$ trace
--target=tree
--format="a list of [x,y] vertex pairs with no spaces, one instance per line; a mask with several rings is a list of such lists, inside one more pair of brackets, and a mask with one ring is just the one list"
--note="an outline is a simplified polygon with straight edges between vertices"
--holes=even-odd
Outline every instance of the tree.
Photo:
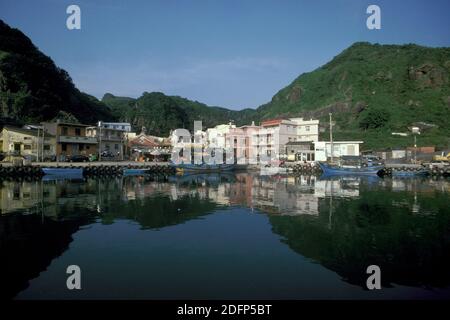
[[363,130],[371,129],[375,129],[384,127],[388,122],[390,118],[390,114],[387,110],[383,109],[369,109],[362,117],[359,123],[360,128],[365,129]]

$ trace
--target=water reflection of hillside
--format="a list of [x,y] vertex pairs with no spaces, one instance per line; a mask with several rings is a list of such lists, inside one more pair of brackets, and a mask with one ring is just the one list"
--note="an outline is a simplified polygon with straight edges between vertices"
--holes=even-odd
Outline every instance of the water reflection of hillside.
[[296,252],[339,274],[347,282],[365,287],[367,276],[365,272],[367,266],[374,264],[381,267],[383,287],[388,287],[397,284],[419,287],[444,288],[450,286],[450,239],[448,235],[450,231],[450,220],[448,189],[448,181],[442,180],[426,185],[423,180],[402,181],[402,189],[398,189],[398,180],[381,180],[377,184],[371,187],[360,186],[358,196],[349,201],[344,197],[330,197],[320,203],[319,214],[316,220],[304,215],[292,217],[273,215],[269,217],[274,232],[282,236],[285,243]]
[[150,179],[130,178],[121,179],[89,180],[66,181],[68,180],[23,182],[11,181],[3,181],[0,190],[0,258],[1,262],[0,267],[0,298],[12,298],[19,292],[27,287],[30,280],[36,277],[47,268],[51,261],[67,250],[74,234],[84,225],[99,221],[106,224],[111,223],[116,219],[129,219],[137,222],[144,228],[156,229],[185,222],[213,212],[217,205],[214,201],[209,200],[209,188],[179,188],[174,185]]
[[7,261],[0,268],[2,284],[1,295],[10,297],[27,286],[28,282],[48,266],[52,259],[60,255],[67,249],[73,234],[82,226],[96,221],[106,224],[112,223],[117,219],[133,220],[144,229],[159,229],[197,219],[225,206],[242,206],[268,213],[274,232],[282,236],[285,243],[296,252],[341,275],[345,281],[364,286],[366,277],[365,268],[370,264],[378,264],[383,270],[383,282],[385,286],[397,283],[414,286],[447,286],[450,282],[450,276],[447,271],[450,266],[450,220],[448,209],[449,180],[417,179],[388,179],[357,177],[322,179],[312,176],[261,176],[239,173],[235,175],[193,175],[177,177],[130,177],[107,179],[92,179],[72,181],[38,181],[26,182],[2,181],[0,192],[0,261]]

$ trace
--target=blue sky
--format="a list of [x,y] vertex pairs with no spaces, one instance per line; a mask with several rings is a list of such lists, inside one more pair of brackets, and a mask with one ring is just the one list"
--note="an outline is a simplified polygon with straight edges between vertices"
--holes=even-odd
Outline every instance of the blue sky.
[[[178,95],[209,104],[239,109],[258,106],[269,101],[274,94],[304,72],[311,71],[327,62],[355,41],[363,41],[395,44],[414,43],[429,46],[450,46],[450,0],[420,1],[391,0],[387,1],[343,0],[327,1],[247,0],[193,0],[129,1],[0,0],[0,19],[24,32],[40,50],[51,57],[58,66],[68,71],[77,87],[81,90],[101,98],[105,92],[137,98],[142,92],[160,91],[172,95]],[[75,3],[81,7],[81,30],[67,30],[66,25],[66,7]],[[366,9],[372,3],[381,7],[381,30],[368,30],[366,26]]]

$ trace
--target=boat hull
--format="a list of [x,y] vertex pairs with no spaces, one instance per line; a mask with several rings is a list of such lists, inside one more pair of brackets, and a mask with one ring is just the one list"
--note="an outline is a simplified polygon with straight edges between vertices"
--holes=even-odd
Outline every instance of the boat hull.
[[148,170],[146,169],[130,169],[126,168],[128,169],[123,169],[123,175],[127,176],[136,175],[143,175],[148,173]]
[[83,169],[79,168],[42,168],[42,170],[44,174],[43,180],[45,181],[54,180],[78,180],[83,179]]
[[320,163],[318,163],[322,170],[325,175],[377,175],[379,171],[383,169],[385,167],[383,166],[370,166],[357,168],[347,167],[342,167],[330,165],[326,163],[318,162]]
[[56,175],[60,176],[69,175],[82,175],[83,173],[83,169],[79,168],[42,168],[43,173],[46,175]]

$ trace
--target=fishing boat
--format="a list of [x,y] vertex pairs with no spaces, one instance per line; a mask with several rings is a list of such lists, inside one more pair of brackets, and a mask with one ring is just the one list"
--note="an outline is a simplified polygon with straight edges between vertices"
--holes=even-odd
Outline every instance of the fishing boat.
[[134,168],[126,168],[124,169],[123,170],[123,175],[125,176],[138,175],[142,175],[148,173],[148,169]]
[[215,172],[232,171],[236,168],[234,164],[211,164],[213,165],[202,163],[204,164],[177,164],[171,163],[170,166],[175,167],[177,172],[182,172],[180,173],[189,172]]
[[43,180],[45,181],[52,180],[82,180],[83,178],[83,169],[81,168],[42,168],[42,170],[44,174]]
[[70,175],[82,175],[83,173],[83,169],[81,168],[42,168],[43,173],[46,175],[57,175],[61,176]]
[[318,162],[318,164],[322,170],[324,175],[377,175],[379,171],[383,169],[385,165],[366,165],[368,166],[360,165],[346,165],[338,163],[339,164],[331,164],[323,162]]

